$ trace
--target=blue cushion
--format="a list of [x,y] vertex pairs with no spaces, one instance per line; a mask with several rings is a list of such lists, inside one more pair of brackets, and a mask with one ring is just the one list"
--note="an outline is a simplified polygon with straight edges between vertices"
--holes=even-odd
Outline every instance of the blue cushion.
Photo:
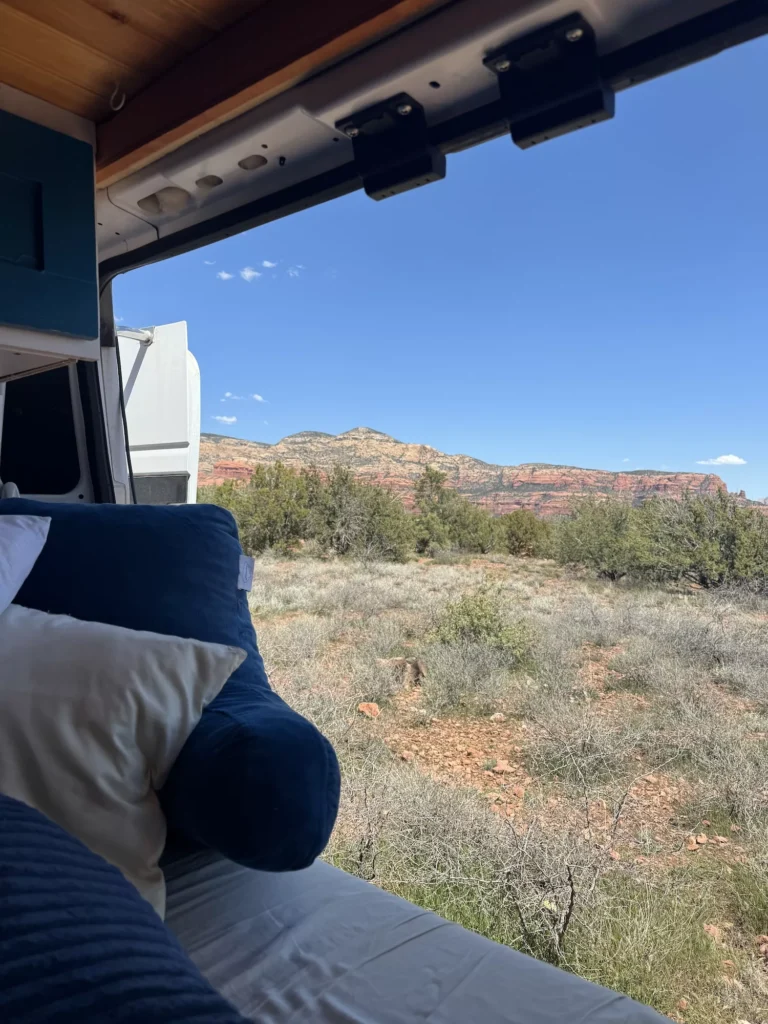
[[177,760],[160,795],[169,826],[196,843],[208,846],[239,862],[263,870],[292,870],[307,867],[324,848],[335,820],[339,794],[339,769],[332,747],[314,726],[287,706],[269,686],[250,617],[246,593],[237,587],[241,549],[234,519],[228,511],[212,505],[158,506],[78,505],[10,499],[0,501],[0,514],[50,515],[52,521],[46,546],[15,601],[27,607],[135,629],[239,646],[247,651],[247,658],[204,713]]
[[0,1020],[12,1024],[103,1024],[104,1020],[132,1024],[245,1024],[245,1019],[211,987],[152,908],[122,874],[42,814],[19,801],[0,794]]

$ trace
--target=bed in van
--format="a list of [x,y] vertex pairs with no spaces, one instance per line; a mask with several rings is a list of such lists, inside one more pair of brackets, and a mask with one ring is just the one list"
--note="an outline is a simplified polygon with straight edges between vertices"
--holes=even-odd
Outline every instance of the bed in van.
[[[376,202],[437,181],[450,171],[450,154],[506,133],[521,151],[621,114],[621,91],[767,32],[766,0],[586,0],[578,5],[555,0],[364,0],[315,4],[302,0],[74,0],[67,4],[5,0],[0,3],[0,210],[0,525],[30,517],[46,524],[44,546],[13,594],[44,631],[51,616],[233,650],[230,674],[153,780],[168,827],[162,859],[166,927],[207,981],[246,1018],[272,1024],[361,1021],[508,1024],[649,1022],[661,1019],[646,1007],[460,928],[317,859],[334,821],[339,768],[327,741],[269,690],[247,609],[247,574],[234,525],[223,510],[193,505],[200,398],[181,325],[116,332],[110,288],[115,276],[362,188]],[[52,975],[26,956],[12,981],[36,992],[37,1016],[27,1014],[0,970],[0,1006],[4,1021],[86,1019],[43,993]],[[98,972],[66,969],[69,1000],[98,985]],[[107,718],[89,722],[83,741],[98,733],[109,752],[119,725]],[[129,1001],[98,1019],[149,1020],[150,992],[143,1013]],[[23,658],[23,646],[6,619],[6,642]],[[191,1017],[181,1002],[172,1020],[219,1019],[211,1014]],[[18,882],[13,899],[24,901],[34,873]]]

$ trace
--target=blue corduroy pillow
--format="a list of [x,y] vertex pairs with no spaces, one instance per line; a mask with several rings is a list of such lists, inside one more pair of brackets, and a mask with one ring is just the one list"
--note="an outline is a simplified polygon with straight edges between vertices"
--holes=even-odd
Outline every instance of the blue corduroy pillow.
[[105,1021],[119,1021],[125,1024],[245,1024],[246,1020],[211,987],[152,908],[118,871],[42,814],[19,801],[0,794],[0,1019],[6,1024],[101,1024]]
[[292,710],[269,686],[250,617],[246,592],[237,588],[241,550],[234,518],[225,510],[213,505],[157,506],[79,505],[11,499],[0,501],[0,514],[26,514],[52,517],[47,543],[15,601],[22,606],[140,630],[237,646],[247,651],[247,658],[203,714],[172,769],[160,797],[170,828],[247,866],[269,871],[293,870],[308,866],[327,843],[338,808],[340,770],[332,747],[312,724]]

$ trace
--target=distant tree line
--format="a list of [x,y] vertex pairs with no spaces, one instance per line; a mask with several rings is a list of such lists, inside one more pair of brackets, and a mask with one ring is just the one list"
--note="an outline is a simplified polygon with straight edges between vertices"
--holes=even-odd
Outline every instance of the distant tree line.
[[436,557],[445,552],[480,554],[495,552],[525,557],[552,558],[564,565],[583,566],[613,581],[625,577],[655,581],[691,581],[705,587],[747,581],[764,585],[768,577],[768,517],[723,491],[713,496],[683,496],[681,500],[652,497],[636,507],[622,500],[594,496],[575,501],[571,516],[542,520],[526,509],[496,517],[446,485],[448,476],[428,466],[415,486],[416,515],[408,511],[398,497],[382,485],[360,482],[348,468],[337,467],[327,474],[307,469],[296,470],[278,463],[255,468],[247,484],[230,481],[200,489],[199,500],[227,507],[236,517],[245,551],[253,555],[272,549],[286,554],[309,542],[317,552],[402,562],[416,554]]
[[557,524],[555,554],[561,563],[587,566],[603,577],[616,580],[627,577],[657,582],[688,581],[707,588],[734,583],[749,583],[764,587],[768,581],[768,517],[755,507],[741,504],[735,496],[722,491],[714,495],[700,496],[684,495],[680,500],[652,497],[635,507],[617,500],[584,499],[577,504],[572,515]]
[[400,500],[386,488],[357,481],[349,469],[337,466],[329,475],[306,469],[298,470],[278,464],[255,467],[248,484],[227,481],[220,485],[199,488],[198,501],[217,504],[230,510],[237,521],[244,550],[253,555],[272,549],[287,554],[304,542],[312,541],[318,551],[365,558],[405,561],[414,550],[413,517],[408,514]]

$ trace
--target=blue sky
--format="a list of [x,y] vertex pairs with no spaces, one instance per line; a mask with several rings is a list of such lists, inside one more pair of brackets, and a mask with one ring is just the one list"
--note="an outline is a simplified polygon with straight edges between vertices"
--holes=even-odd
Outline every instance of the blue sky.
[[[306,429],[338,433],[363,424],[406,440],[499,463],[548,462],[614,470],[640,468],[714,472],[755,499],[767,496],[766,401],[768,314],[768,140],[764,108],[768,75],[768,38],[618,95],[616,119],[522,153],[505,138],[450,157],[446,181],[377,204],[359,193],[121,277],[114,285],[116,313],[133,326],[188,320],[190,347],[200,363],[203,389],[202,429],[269,442]],[[744,463],[706,466],[699,463],[732,455]]]

